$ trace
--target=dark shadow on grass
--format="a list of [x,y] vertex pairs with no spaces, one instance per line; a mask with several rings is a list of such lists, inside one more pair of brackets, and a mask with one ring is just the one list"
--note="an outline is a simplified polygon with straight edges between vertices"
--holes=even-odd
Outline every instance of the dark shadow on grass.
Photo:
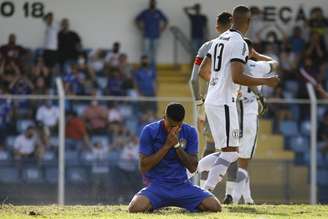
[[152,213],[160,215],[167,215],[182,214],[192,216],[197,216],[201,215],[203,216],[211,214],[216,214],[212,212],[190,212],[182,208],[174,207],[166,207],[158,210],[153,211]]
[[289,216],[288,214],[284,213],[277,213],[260,210],[258,210],[254,207],[246,206],[226,206],[225,209],[228,209],[228,212],[237,213],[244,213],[257,215],[262,214],[267,215],[284,216]]

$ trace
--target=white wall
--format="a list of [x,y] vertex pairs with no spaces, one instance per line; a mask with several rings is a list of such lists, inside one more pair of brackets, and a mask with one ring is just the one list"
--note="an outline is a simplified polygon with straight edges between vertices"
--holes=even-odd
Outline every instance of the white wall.
[[[128,53],[131,60],[135,62],[139,59],[141,48],[141,35],[135,27],[133,22],[136,15],[143,9],[148,6],[148,0],[38,0],[44,3],[47,11],[53,11],[55,15],[56,20],[66,17],[70,19],[71,23],[71,27],[79,33],[83,40],[84,47],[88,48],[103,47],[109,48],[114,41],[118,40],[122,42],[123,46],[122,50]],[[170,18],[170,24],[178,26],[187,34],[189,33],[189,22],[182,10],[184,6],[193,4],[197,2],[201,2],[203,6],[203,12],[209,17],[211,27],[214,27],[216,15],[224,10],[231,11],[233,7],[239,4],[263,6],[270,6],[274,4],[278,9],[283,6],[287,6],[292,8],[292,16],[294,16],[300,6],[304,7],[307,16],[310,8],[314,6],[321,6],[326,12],[328,16],[328,0],[276,0],[272,1],[266,0],[250,0],[246,1],[228,0],[158,0],[158,7]],[[0,0],[0,4],[6,1],[11,2],[15,5],[15,12],[13,16],[6,18],[0,14],[0,44],[4,44],[7,40],[8,34],[12,32],[17,34],[18,42],[24,46],[33,48],[42,46],[43,38],[44,25],[41,19],[33,18],[25,18],[22,8],[25,2],[33,3],[37,0]],[[173,38],[170,32],[166,30],[161,39],[158,59],[160,63],[171,63],[173,60]],[[179,49],[179,62],[189,62],[189,54],[185,54],[182,49]],[[214,28],[211,28],[211,37],[215,36]],[[290,23],[287,27],[292,25]]]

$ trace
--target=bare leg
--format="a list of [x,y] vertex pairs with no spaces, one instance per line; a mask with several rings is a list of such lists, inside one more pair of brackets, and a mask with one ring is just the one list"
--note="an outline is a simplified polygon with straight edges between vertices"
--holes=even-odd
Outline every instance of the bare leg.
[[217,212],[221,212],[222,210],[220,203],[214,196],[210,196],[210,197],[205,198],[198,207],[201,211]]
[[135,195],[129,204],[128,209],[128,210],[130,213],[147,212],[151,210],[152,208],[152,206],[149,200],[146,196],[139,195]]

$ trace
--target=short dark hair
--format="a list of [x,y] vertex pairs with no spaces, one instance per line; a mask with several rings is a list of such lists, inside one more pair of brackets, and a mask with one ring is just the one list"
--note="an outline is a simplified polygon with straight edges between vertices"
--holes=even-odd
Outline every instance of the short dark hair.
[[231,24],[231,20],[232,16],[230,13],[226,12],[223,12],[217,16],[217,24],[219,24],[223,26],[227,26],[227,25]]
[[166,112],[165,113],[168,118],[176,122],[180,122],[184,120],[185,114],[185,110],[182,104],[173,102],[174,103],[169,103],[166,108]]
[[236,7],[235,7],[232,14],[233,18],[234,23],[235,22],[242,23],[246,21],[245,18],[249,17],[251,16],[250,9],[248,7],[241,5]]
[[248,38],[245,37],[244,39],[248,46],[248,48],[250,51],[253,47],[252,41]]
[[233,11],[233,16],[243,15],[249,13],[250,13],[250,9],[246,6],[241,5],[236,7],[235,7]]

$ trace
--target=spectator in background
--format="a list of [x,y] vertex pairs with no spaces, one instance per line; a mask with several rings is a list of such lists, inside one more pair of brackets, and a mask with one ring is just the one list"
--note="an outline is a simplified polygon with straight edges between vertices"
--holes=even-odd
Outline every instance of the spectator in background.
[[206,40],[208,37],[208,22],[207,17],[203,14],[201,14],[201,6],[200,4],[196,4],[193,6],[189,7],[185,7],[184,10],[185,14],[187,15],[190,20],[191,26],[191,36],[192,44],[195,54],[198,50]]
[[103,72],[105,64],[106,51],[102,49],[96,49],[92,51],[91,51],[89,55],[89,62],[88,62],[90,69],[96,73],[96,75],[103,76],[104,72]]
[[[140,96],[152,97],[156,96],[156,72],[155,68],[149,65],[149,61],[147,56],[142,56],[141,59],[141,66],[136,71],[134,75],[135,82],[137,89],[138,92]],[[146,104],[142,104],[142,108],[146,110],[149,106],[151,110],[157,111],[157,103],[155,102],[151,102]]]
[[[10,157],[9,152],[10,151],[6,150],[4,143],[5,142],[0,142],[0,161],[7,160],[9,160]],[[3,141],[2,139],[1,141]]]
[[123,78],[122,88],[125,96],[129,96],[133,97],[137,96],[137,93],[135,87],[133,76],[133,69],[132,65],[128,62],[128,58],[126,54],[121,54],[119,58],[119,63],[118,67],[119,71]]
[[65,132],[66,130],[66,143],[69,149],[83,149],[92,148],[89,136],[86,129],[85,123],[82,119],[78,117],[76,112],[72,111],[71,110],[68,114],[66,126]]
[[119,186],[121,193],[121,199],[124,201],[128,201],[131,197],[130,196],[140,189],[142,180],[141,179],[139,172],[137,171],[138,167],[139,156],[138,145],[138,138],[135,136],[129,136],[128,140],[123,147],[118,162],[118,169],[119,169],[117,177],[121,179],[125,179]]
[[132,172],[137,170],[138,166],[139,155],[138,150],[138,138],[135,136],[130,136],[128,141],[127,141],[125,146],[123,147],[118,165],[120,169],[125,171]]
[[44,48],[43,55],[45,63],[47,67],[52,68],[58,63],[58,38],[59,26],[54,20],[54,16],[52,12],[49,12],[44,18],[45,24],[46,22],[46,27],[44,39]]
[[49,68],[45,65],[44,60],[42,56],[38,56],[36,60],[36,62],[33,67],[32,70],[30,78],[31,78],[32,82],[34,82],[35,85],[36,83],[36,81],[41,78],[43,79],[47,87],[50,87],[51,85],[51,77]]
[[156,95],[156,71],[154,67],[150,66],[148,57],[146,56],[142,56],[141,58],[141,62],[140,66],[136,71],[134,75],[138,92],[142,96],[149,96],[151,97]]
[[[102,197],[104,196],[99,194],[103,194],[103,192],[108,190],[106,182],[107,182],[108,174],[109,170],[107,160],[108,159],[109,149],[107,145],[105,146],[103,145],[99,142],[94,142],[91,149],[92,163],[92,170],[91,168],[92,176],[92,194],[96,197]],[[104,201],[102,200],[96,199],[98,200],[96,201]]]
[[304,37],[303,39],[302,31],[301,27],[297,26],[293,28],[293,32],[291,36],[288,39],[288,43],[289,43],[291,47],[291,51],[297,56],[298,60],[302,54],[304,50],[305,46],[306,43]]
[[83,95],[85,92],[84,86],[85,74],[84,76],[83,72],[80,72],[77,64],[72,64],[68,70],[65,74],[63,78],[63,81],[71,88],[69,88],[73,94],[77,95]]
[[108,81],[107,86],[107,94],[111,96],[124,96],[124,91],[122,86],[123,84],[123,78],[119,73],[117,69],[113,69],[113,71],[109,73]]
[[77,69],[83,76],[84,81],[83,79],[84,94],[91,95],[93,90],[96,88],[97,88],[97,81],[96,74],[89,66],[86,62],[87,61],[84,55],[82,54],[80,54],[78,58]]
[[292,50],[289,44],[286,43],[280,53],[279,59],[279,63],[281,76],[283,79],[283,81],[288,80],[296,80],[297,78],[297,66],[298,62],[296,54],[292,52]]
[[37,159],[41,157],[42,153],[39,153],[42,151],[41,148],[42,147],[35,132],[35,131],[34,127],[28,127],[24,133],[19,135],[15,140],[14,145],[15,157],[18,161],[25,158],[30,159]]
[[155,66],[156,64],[156,58],[158,45],[158,41],[161,34],[166,28],[168,25],[168,20],[167,18],[162,11],[156,8],[156,0],[150,0],[149,3],[149,8],[144,10],[136,17],[135,22],[139,30],[143,32],[144,42],[144,50],[143,52],[149,57],[150,61],[151,64]]
[[53,105],[52,101],[51,100],[47,100],[44,104],[37,109],[36,118],[37,123],[38,121],[39,126],[41,129],[41,134],[44,145],[48,146],[49,144],[49,137],[50,137],[52,133],[56,133],[57,129],[56,128],[58,123],[59,117],[59,110],[57,106]]
[[79,55],[81,52],[82,48],[80,36],[75,32],[69,29],[69,21],[67,18],[63,18],[61,22],[61,29],[59,33],[58,34],[58,48],[59,62],[61,66],[62,70],[65,63],[76,63]]
[[0,49],[1,56],[5,65],[8,64],[12,63],[12,62],[19,67],[21,67],[22,63],[22,56],[28,52],[21,46],[16,44],[16,35],[12,33],[12,34],[9,35],[7,44],[1,46]]
[[319,7],[315,7],[317,8],[313,8],[310,13],[310,18],[308,21],[308,26],[310,27],[310,31],[318,33],[320,37],[324,37],[324,36],[327,32],[328,25],[328,21],[327,18],[324,17],[322,9]]
[[12,82],[19,78],[21,74],[21,70],[20,69],[15,63],[16,62],[5,63],[5,62],[0,60],[0,85],[6,89],[6,90],[10,90],[10,85],[12,85]]
[[[2,99],[0,99],[0,145],[4,145],[5,143],[6,138],[10,135],[15,133],[15,126],[13,118],[14,110],[13,108],[10,100]],[[5,94],[3,90],[3,89],[0,88],[0,95],[1,95]]]
[[49,86],[47,86],[47,84],[44,78],[40,77],[38,78],[37,78],[35,82],[34,81],[35,86],[33,90],[33,94],[38,95],[46,95],[50,93],[49,90],[50,92]]
[[308,73],[314,78],[317,80],[320,75],[319,72],[319,66],[316,65],[313,59],[309,56],[305,56],[305,57],[302,64],[301,65],[306,71]]
[[107,130],[107,109],[99,104],[97,100],[93,100],[90,105],[86,108],[83,114],[83,117],[86,123],[87,128],[91,135],[92,134],[106,134]]
[[24,95],[26,95],[31,94],[34,88],[34,86],[32,82],[25,76],[18,75],[11,83],[9,86],[9,90],[11,94]]
[[108,112],[108,121],[109,123],[118,122],[120,123],[123,122],[123,117],[121,113],[118,109],[116,104],[115,103],[111,103],[113,104],[109,105]]
[[326,53],[326,46],[324,40],[321,38],[319,33],[317,32],[312,32],[310,35],[310,37],[309,41],[306,46],[305,51],[305,55],[311,59],[315,64],[316,65],[321,65],[324,60]]
[[328,111],[326,111],[320,123],[319,124],[318,133],[318,137],[319,143],[321,150],[324,155],[327,155],[328,151]]
[[119,64],[119,58],[121,54],[120,52],[120,48],[121,46],[119,42],[115,42],[113,45],[112,50],[108,52],[105,58],[106,64],[109,69],[118,68]]
[[120,55],[118,59],[118,68],[120,72],[121,75],[125,78],[132,78],[132,74],[133,68],[131,64],[129,63],[127,54],[123,53],[121,54]]

